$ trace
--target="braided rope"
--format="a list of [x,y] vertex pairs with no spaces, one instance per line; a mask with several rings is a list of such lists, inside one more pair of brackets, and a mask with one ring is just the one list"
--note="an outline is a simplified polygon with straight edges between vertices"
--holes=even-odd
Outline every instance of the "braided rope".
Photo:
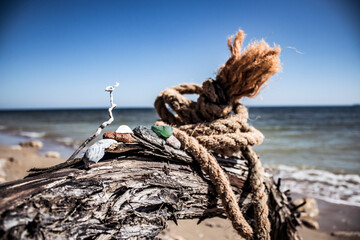
[[[216,80],[206,79],[202,85],[194,84],[184,84],[166,89],[157,96],[154,105],[162,121],[157,121],[155,125],[172,125],[174,129],[174,134],[180,141],[183,149],[191,154],[199,163],[204,172],[208,174],[220,197],[228,217],[239,234],[246,239],[270,239],[270,223],[268,216],[267,196],[263,180],[264,170],[258,157],[250,146],[261,144],[264,138],[261,132],[247,124],[248,116],[248,110],[237,101],[244,96],[256,96],[264,83],[280,69],[280,61],[278,57],[280,51],[279,47],[271,48],[263,41],[253,43],[244,51],[240,53],[241,45],[245,34],[239,30],[232,44],[232,37],[228,41],[231,56],[224,66],[219,69]],[[249,181],[252,194],[252,200],[254,208],[254,230],[242,215],[226,174],[222,170],[212,153],[228,156],[238,153],[242,153],[249,163]],[[196,103],[183,96],[185,94],[199,94]],[[177,114],[175,115],[171,112],[169,107]]]
[[[187,102],[188,106],[193,106],[193,103],[185,101],[177,87],[163,91],[158,97],[155,102],[156,110],[163,121],[157,121],[155,125],[164,125],[171,124],[174,128],[174,134],[182,144],[182,148],[193,156],[199,163],[204,172],[209,175],[222,201],[226,214],[239,234],[246,239],[253,239],[255,233],[257,239],[269,239],[270,225],[268,218],[267,196],[265,193],[265,188],[263,182],[263,175],[264,171],[256,154],[249,146],[260,144],[263,140],[263,135],[257,130],[246,123],[248,116],[246,108],[242,105],[238,103],[234,109],[235,114],[226,118],[198,124],[192,124],[176,125],[184,119],[173,115],[167,108],[165,104],[178,107],[176,112],[181,111],[183,116],[192,116],[197,114],[193,111],[184,108],[182,103]],[[256,229],[254,231],[244,218],[237,203],[235,196],[232,190],[228,179],[216,160],[209,151],[223,155],[228,156],[240,151],[244,154],[246,153],[249,164],[250,172],[249,176],[250,184],[253,194],[252,200],[254,204],[255,220]],[[182,90],[185,85],[181,85]],[[167,95],[169,92],[171,96]]]
[[[215,157],[210,154],[205,147],[200,144],[195,138],[190,136],[186,133],[174,127],[174,135],[182,144],[182,148],[193,156],[199,163],[203,171],[210,176],[210,180],[214,185],[223,203],[224,208],[226,213],[228,217],[231,221],[234,227],[243,238],[248,239],[253,239],[253,231],[251,227],[247,222],[241,212],[233,191],[232,191],[229,180],[224,172],[219,165]],[[164,122],[157,122],[158,125],[165,125]]]

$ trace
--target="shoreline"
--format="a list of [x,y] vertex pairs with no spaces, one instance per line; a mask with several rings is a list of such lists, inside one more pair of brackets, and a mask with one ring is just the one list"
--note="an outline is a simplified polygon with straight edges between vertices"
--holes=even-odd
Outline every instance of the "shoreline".
[[61,158],[66,158],[70,156],[75,150],[75,148],[66,145],[61,143],[42,138],[33,138],[20,135],[16,135],[11,133],[9,133],[3,130],[0,130],[0,146],[15,146],[19,145],[20,142],[27,141],[41,141],[43,144],[43,148],[42,148],[37,152],[40,156],[44,155],[46,152],[50,151],[54,151],[58,152],[61,156]]

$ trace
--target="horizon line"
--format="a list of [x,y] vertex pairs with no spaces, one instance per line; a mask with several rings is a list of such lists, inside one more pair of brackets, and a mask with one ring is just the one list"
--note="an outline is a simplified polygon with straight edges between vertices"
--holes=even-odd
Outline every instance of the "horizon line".
[[[360,107],[360,103],[357,103],[353,104],[322,104],[310,105],[306,104],[302,105],[245,105],[246,107],[251,108],[290,108],[311,107]],[[107,106],[100,107],[46,107],[24,108],[0,108],[0,111],[30,111],[51,110],[97,110],[97,109],[101,110],[110,108]],[[114,109],[156,109],[152,106],[118,106]]]

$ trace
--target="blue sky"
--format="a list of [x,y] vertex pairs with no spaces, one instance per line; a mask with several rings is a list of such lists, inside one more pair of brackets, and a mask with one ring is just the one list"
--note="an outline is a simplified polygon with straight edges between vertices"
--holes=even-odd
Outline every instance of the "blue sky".
[[152,106],[157,94],[166,88],[183,83],[202,83],[207,77],[215,77],[216,70],[228,59],[229,53],[226,44],[226,38],[242,28],[246,33],[245,45],[254,40],[263,38],[271,45],[275,43],[282,47],[281,59],[283,67],[282,72],[273,77],[268,85],[256,99],[243,99],[244,103],[250,105],[339,105],[360,103],[360,16],[359,5],[354,1],[311,0],[251,1],[72,1],[60,0],[28,1],[1,1],[0,14],[0,109],[30,108],[102,107],[108,106],[108,94],[104,92],[105,87],[117,81],[121,85],[114,93],[114,102],[125,107]]

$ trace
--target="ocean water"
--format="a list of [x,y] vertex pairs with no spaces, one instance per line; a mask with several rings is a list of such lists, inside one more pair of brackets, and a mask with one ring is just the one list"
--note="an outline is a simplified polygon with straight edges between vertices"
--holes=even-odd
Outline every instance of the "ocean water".
[[[346,106],[342,107],[249,107],[250,117],[248,123],[261,130],[265,137],[263,144],[255,147],[255,151],[258,153],[263,164],[277,178],[282,177],[282,188],[335,203],[360,206],[360,108],[356,106]],[[0,111],[0,144],[17,144],[20,140],[33,139],[41,139],[45,144],[43,152],[49,150],[58,150],[64,158],[71,155],[75,147],[96,131],[97,127],[108,118],[107,109],[74,109],[70,110],[42,110],[20,111]],[[138,109],[114,109],[114,122],[103,131],[113,131],[120,125],[125,124],[133,128],[139,125],[151,126],[158,117],[154,109],[150,108]]]

